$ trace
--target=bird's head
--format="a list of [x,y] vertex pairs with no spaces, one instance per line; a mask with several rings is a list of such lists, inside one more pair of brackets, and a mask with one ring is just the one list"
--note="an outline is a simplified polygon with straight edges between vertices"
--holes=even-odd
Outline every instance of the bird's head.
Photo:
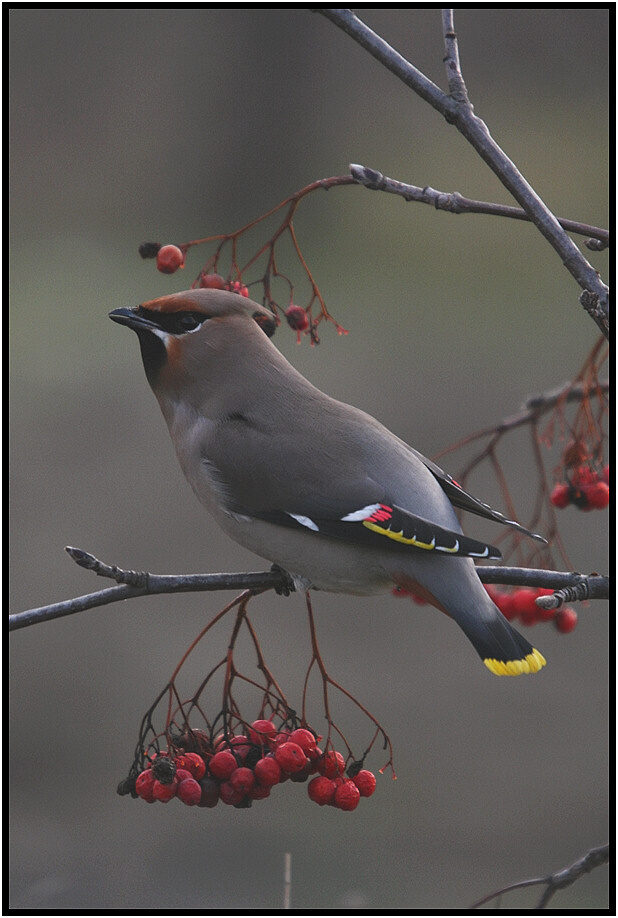
[[162,390],[179,390],[200,382],[206,385],[213,366],[223,364],[240,369],[238,361],[256,351],[276,330],[277,320],[271,311],[248,298],[232,292],[210,289],[196,289],[165,296],[145,302],[134,308],[119,308],[110,313],[110,319],[134,330],[138,336],[145,370],[149,383],[158,396]]

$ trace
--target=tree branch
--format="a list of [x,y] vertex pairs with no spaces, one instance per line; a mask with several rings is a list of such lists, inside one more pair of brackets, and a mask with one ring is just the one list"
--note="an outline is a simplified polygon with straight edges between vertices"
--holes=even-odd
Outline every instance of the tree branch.
[[14,614],[9,616],[9,632],[53,619],[66,616],[127,599],[150,595],[184,592],[193,592],[227,590],[251,590],[258,593],[271,589],[285,594],[292,589],[287,574],[278,570],[248,573],[228,573],[185,575],[159,575],[143,572],[128,571],[102,563],[92,555],[80,549],[68,547],[67,552],[77,564],[102,576],[115,580],[118,585],[79,597]]
[[[77,548],[67,547],[68,554],[78,565],[103,577],[115,580],[117,585],[91,594],[14,614],[9,616],[9,632],[53,619],[70,615],[115,602],[147,595],[224,590],[251,590],[257,594],[272,589],[285,595],[295,590],[287,574],[276,568],[263,572],[180,575],[162,575],[126,570],[102,562],[89,553]],[[586,598],[609,598],[609,578],[595,574],[585,577],[580,574],[521,568],[477,567],[481,582],[514,585],[540,586],[559,590],[586,583]]]
[[442,115],[449,124],[453,124],[466,139],[512,195],[540,232],[558,254],[569,272],[583,290],[580,302],[606,337],[609,337],[609,316],[608,289],[555,217],[505,153],[493,139],[485,123],[475,113],[468,97],[461,71],[452,9],[443,10],[444,39],[446,50],[445,64],[450,93],[445,93],[363,23],[351,10],[318,8],[317,11],[333,22]]
[[[584,575],[577,572],[561,572],[529,568],[492,566],[484,567],[478,566],[477,572],[481,581],[486,584],[495,584],[549,588],[554,589],[559,600],[550,605],[547,601],[554,600],[553,596],[538,597],[537,604],[544,608],[556,608],[565,601],[571,601],[593,599],[609,599],[609,576],[596,574]],[[563,592],[565,597],[560,597]]]
[[[466,436],[459,441],[442,450],[432,458],[437,459],[449,453],[456,451],[469,443],[487,436],[500,436],[512,430],[534,422],[553,409],[563,400],[565,404],[575,401],[580,401],[590,393],[590,387],[587,383],[568,383],[556,388],[528,398],[520,411],[494,424]],[[610,388],[610,384],[608,380],[601,380],[593,390],[601,395],[608,395]]]
[[455,112],[456,104],[435,84],[396,51],[383,39],[360,21],[350,9],[340,8],[333,9],[325,8],[316,8],[312,11],[319,13],[330,20],[347,34],[410,88],[437,110],[446,117],[450,111]]
[[[360,184],[371,190],[383,191],[401,196],[408,202],[412,201],[429,205],[436,209],[456,214],[466,214],[475,213],[503,217],[530,222],[530,216],[522,209],[511,206],[476,200],[465,197],[458,192],[450,192],[439,191],[428,186],[422,187],[409,184],[386,177],[381,172],[359,164],[350,164],[350,174]],[[598,251],[606,248],[610,243],[610,234],[609,230],[565,218],[557,218],[559,223],[566,231],[590,237],[598,244],[591,247]]]
[[556,892],[569,886],[585,874],[609,862],[609,846],[608,844],[592,849],[581,858],[568,867],[547,876],[520,881],[509,885],[483,898],[472,905],[470,909],[477,909],[511,891],[541,885],[546,887],[537,906],[537,911],[545,908],[552,897]]

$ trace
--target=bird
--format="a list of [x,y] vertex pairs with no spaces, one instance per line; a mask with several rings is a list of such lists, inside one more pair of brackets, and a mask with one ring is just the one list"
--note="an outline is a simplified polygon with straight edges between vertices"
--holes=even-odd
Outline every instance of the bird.
[[467,492],[451,476],[364,411],[328,396],[298,372],[270,340],[280,321],[270,309],[238,293],[219,289],[196,288],[151,299],[138,306],[115,308],[108,317],[137,333],[146,377],[164,415],[181,469],[200,502],[229,537],[287,574],[294,589],[370,596],[404,590],[424,599],[456,622],[492,674],[508,676],[539,672],[546,659],[502,615],[479,578],[475,559],[500,559],[499,548],[463,534],[457,511],[462,510],[510,527],[540,541],[545,540]]

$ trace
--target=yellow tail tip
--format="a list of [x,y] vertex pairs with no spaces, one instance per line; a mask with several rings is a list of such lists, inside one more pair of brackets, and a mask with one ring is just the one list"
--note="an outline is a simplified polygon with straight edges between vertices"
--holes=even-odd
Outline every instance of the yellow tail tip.
[[532,652],[522,659],[506,661],[488,658],[484,660],[485,664],[492,673],[499,676],[515,676],[523,674],[536,673],[546,665],[546,659],[534,648]]

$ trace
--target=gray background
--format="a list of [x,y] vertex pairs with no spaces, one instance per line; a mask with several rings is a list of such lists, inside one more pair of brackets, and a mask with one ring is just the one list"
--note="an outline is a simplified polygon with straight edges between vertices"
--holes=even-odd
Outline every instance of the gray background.
[[[94,591],[105,584],[73,565],[62,549],[72,543],[124,567],[170,572],[262,569],[262,563],[219,535],[180,474],[161,415],[145,381],[135,338],[108,321],[107,312],[190,285],[207,253],[193,250],[185,273],[166,278],[136,255],[140,241],[181,241],[237,229],[312,180],[345,172],[350,161],[365,164],[401,180],[510,204],[507,194],[455,130],[324,18],[305,9],[13,9],[9,10],[11,475],[10,612]],[[282,902],[284,852],[292,852],[294,909],[461,909],[501,884],[559,869],[607,839],[607,608],[601,602],[580,609],[580,625],[569,637],[538,625],[533,639],[549,661],[539,677],[501,680],[490,677],[458,629],[442,616],[397,599],[314,598],[321,648],[331,673],[378,717],[394,741],[397,782],[382,776],[375,796],[351,814],[314,806],[300,786],[287,784],[249,810],[149,806],[114,793],[130,763],[141,717],[198,631],[223,603],[223,596],[188,595],[130,601],[20,631],[10,638],[11,905],[17,909],[277,910]],[[579,290],[547,244],[526,224],[473,216],[455,217],[358,188],[343,188],[305,200],[294,223],[305,256],[332,312],[351,333],[341,338],[325,327],[317,349],[281,330],[276,342],[298,368],[329,393],[365,408],[428,455],[516,410],[524,398],[573,377],[598,334],[577,303]],[[556,214],[603,225],[607,223],[607,8],[590,8],[457,9],[462,64],[476,111]],[[293,701],[299,699],[309,648],[303,601],[268,596],[253,603],[253,620],[272,668]],[[439,9],[362,8],[359,15],[435,81],[444,86]],[[559,517],[573,566],[582,571],[607,569],[605,515],[570,510]],[[513,493],[524,509],[537,479],[525,439],[514,440],[504,456]],[[552,900],[557,910],[605,907],[607,871],[603,868]],[[222,655],[228,631],[224,626],[195,652],[187,677],[195,682]],[[333,697],[336,718],[359,751],[370,740],[370,724]],[[481,474],[473,489],[487,500],[500,499],[494,482]],[[606,276],[607,254],[589,257]],[[378,750],[367,763],[376,771],[385,761]],[[315,723],[320,726],[318,685],[314,685]],[[508,903],[531,908],[530,894]],[[300,275],[282,255],[281,270]]]

